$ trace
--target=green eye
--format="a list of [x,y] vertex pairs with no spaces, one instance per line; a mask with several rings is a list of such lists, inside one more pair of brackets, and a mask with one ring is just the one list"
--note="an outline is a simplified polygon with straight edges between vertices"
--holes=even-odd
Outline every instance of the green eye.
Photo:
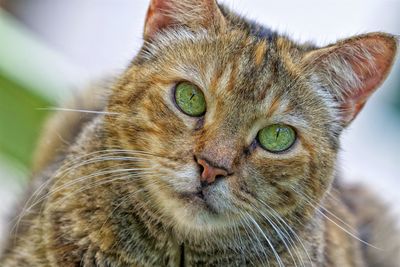
[[204,95],[202,91],[196,86],[188,82],[181,82],[176,86],[175,93],[175,99],[176,103],[181,110],[187,115],[197,117],[201,116],[205,113],[206,109],[206,103]]
[[258,139],[262,147],[267,150],[271,152],[281,152],[286,150],[290,148],[294,143],[296,139],[296,134],[293,128],[287,125],[279,124],[274,124],[260,130],[258,133]]

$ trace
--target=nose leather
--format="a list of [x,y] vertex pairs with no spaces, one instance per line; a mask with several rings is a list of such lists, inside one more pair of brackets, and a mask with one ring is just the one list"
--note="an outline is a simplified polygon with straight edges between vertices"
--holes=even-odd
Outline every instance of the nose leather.
[[221,168],[216,167],[211,165],[210,163],[203,159],[197,159],[197,163],[204,168],[201,174],[200,180],[202,183],[203,184],[210,184],[214,183],[217,177],[220,176],[227,176],[228,174],[229,173],[225,170]]

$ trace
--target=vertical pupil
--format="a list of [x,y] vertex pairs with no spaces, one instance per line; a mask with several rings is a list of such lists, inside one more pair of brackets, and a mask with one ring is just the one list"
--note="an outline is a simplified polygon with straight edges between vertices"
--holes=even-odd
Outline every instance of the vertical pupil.
[[294,143],[295,139],[295,133],[291,127],[283,125],[273,124],[261,130],[258,135],[258,139],[262,146],[267,150],[271,152],[280,152],[285,150],[289,148]]
[[280,131],[281,133],[281,128],[277,128],[276,131],[276,139],[279,139]]

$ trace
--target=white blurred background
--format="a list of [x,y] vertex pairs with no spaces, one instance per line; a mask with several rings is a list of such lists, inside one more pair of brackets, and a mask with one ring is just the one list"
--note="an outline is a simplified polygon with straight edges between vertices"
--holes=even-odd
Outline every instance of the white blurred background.
[[[51,93],[59,102],[63,102],[66,91],[82,87],[87,83],[102,77],[120,73],[132,58],[141,45],[141,36],[145,14],[148,4],[148,0],[2,0],[1,4],[35,40],[61,58],[62,64],[55,70],[49,66],[48,73],[59,75],[67,87],[53,88]],[[299,1],[281,0],[277,1],[259,0],[225,0],[224,2],[235,10],[272,28],[288,34],[297,40],[312,41],[320,45],[327,44],[341,38],[372,31],[383,31],[400,35],[400,0],[305,0]],[[394,213],[400,214],[400,127],[400,114],[393,111],[394,98],[400,98],[399,59],[388,79],[382,87],[373,97],[343,137],[343,150],[340,157],[343,174],[348,182],[361,182],[368,185],[392,206]],[[25,176],[28,171],[22,167],[8,164],[7,159],[0,157],[0,218],[5,218],[5,214],[9,213],[15,199],[21,192],[26,180],[20,177]],[[2,42],[0,33],[0,47]]]

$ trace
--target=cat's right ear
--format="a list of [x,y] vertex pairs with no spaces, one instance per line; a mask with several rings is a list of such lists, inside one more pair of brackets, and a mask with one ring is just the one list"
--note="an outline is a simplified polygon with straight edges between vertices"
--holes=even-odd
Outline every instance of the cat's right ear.
[[215,0],[151,0],[151,2],[147,13],[144,31],[144,39],[148,41],[156,37],[159,32],[170,28],[181,27],[185,27],[193,31],[202,29],[213,30],[217,30],[223,28],[225,24],[225,20]]

